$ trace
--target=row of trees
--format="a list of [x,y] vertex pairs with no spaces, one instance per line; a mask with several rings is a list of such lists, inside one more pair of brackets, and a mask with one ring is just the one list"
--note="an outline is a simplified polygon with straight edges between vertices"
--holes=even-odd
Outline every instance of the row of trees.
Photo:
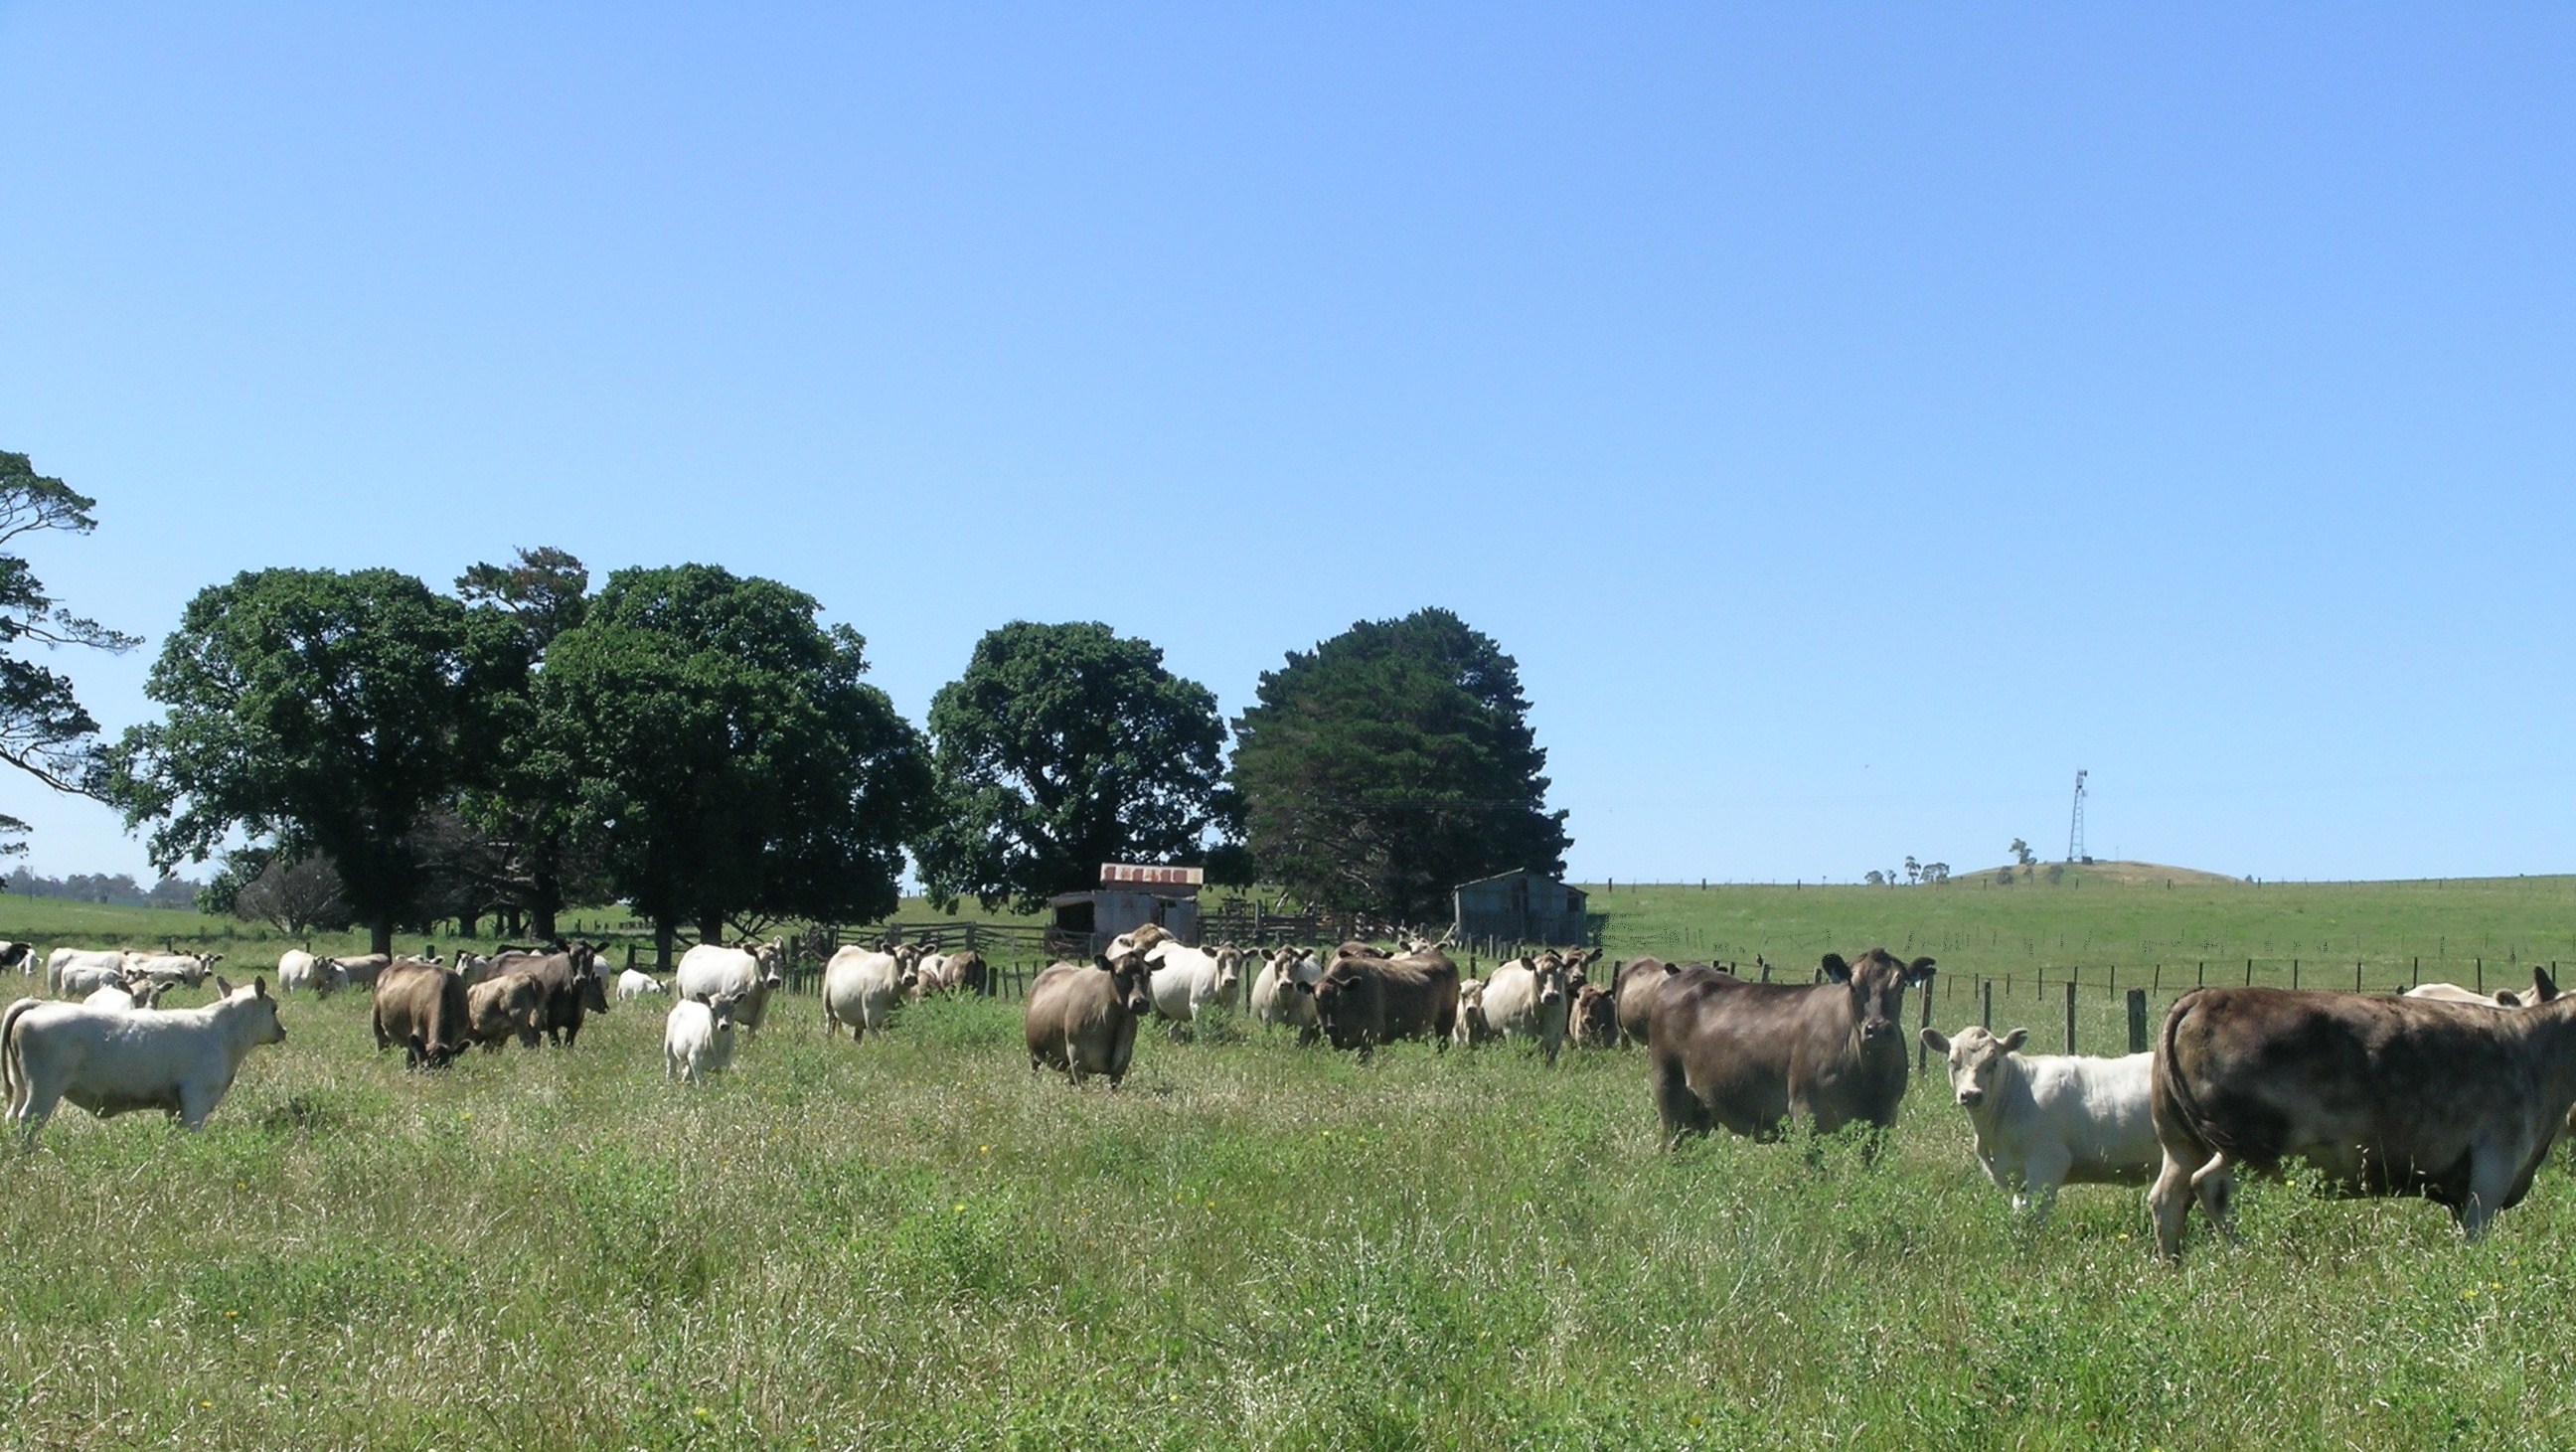
[[[705,565],[618,570],[594,593],[582,562],[557,549],[469,569],[447,594],[394,570],[251,571],[196,595],[163,645],[145,688],[165,714],[103,747],[61,680],[40,674],[0,716],[39,743],[4,759],[119,807],[161,867],[222,857],[208,902],[281,921],[364,923],[381,952],[399,925],[499,911],[543,936],[566,905],[615,897],[652,922],[665,951],[683,925],[710,939],[788,918],[864,923],[891,913],[907,851],[933,898],[1026,906],[1092,883],[1103,860],[1206,862],[1217,881],[1269,881],[1314,905],[1428,922],[1444,914],[1451,884],[1516,866],[1561,872],[1565,813],[1552,812],[1515,665],[1491,640],[1442,609],[1361,625],[1261,676],[1256,702],[1227,728],[1211,690],[1170,673],[1158,648],[1095,623],[1004,625],[979,641],[964,675],[936,695],[925,736],[868,681],[864,640],[790,586]],[[0,554],[0,623],[114,650],[136,642],[61,613],[16,560]],[[85,533],[91,503],[1,454],[0,492]]]

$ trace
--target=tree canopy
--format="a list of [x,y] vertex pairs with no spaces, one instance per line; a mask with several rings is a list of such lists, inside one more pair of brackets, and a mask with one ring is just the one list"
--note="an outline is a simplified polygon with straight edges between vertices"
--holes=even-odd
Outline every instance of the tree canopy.
[[[75,491],[58,479],[37,475],[27,454],[0,452],[0,760],[59,791],[96,796],[100,791],[101,759],[97,742],[98,724],[78,701],[68,678],[21,655],[25,644],[86,647],[122,653],[141,641],[69,612],[49,594],[27,560],[15,551],[22,537],[44,530],[83,535],[95,530],[94,500]],[[14,816],[0,815],[0,855],[24,852],[25,822]]]
[[587,618],[589,571],[580,559],[557,547],[520,548],[512,565],[475,564],[456,580],[457,594],[477,609],[503,612],[519,627],[531,672],[521,682],[522,696],[502,708],[497,752],[480,784],[462,794],[455,819],[439,835],[442,869],[457,916],[470,916],[489,904],[525,913],[529,934],[543,941],[557,933],[557,915],[574,901],[604,897],[610,889],[596,835],[583,830],[581,771],[567,752],[579,743],[545,717],[536,687],[554,641]]
[[971,894],[989,908],[1008,900],[1027,910],[1054,893],[1092,887],[1103,861],[1196,860],[1220,783],[1224,729],[1213,692],[1166,669],[1160,649],[1095,622],[1047,625],[1020,621],[989,632],[978,642],[964,676],[939,691],[930,712],[941,812],[915,845],[925,889],[944,903]]
[[1313,904],[1422,924],[1447,919],[1454,885],[1517,868],[1560,876],[1567,847],[1566,812],[1546,810],[1545,752],[1535,744],[1514,661],[1492,640],[1445,609],[1430,608],[1400,619],[1362,623],[1260,677],[1256,702],[1237,719],[1232,784],[1241,795],[1248,846],[1266,877]]
[[156,820],[149,854],[165,870],[183,856],[202,862],[235,830],[274,840],[293,861],[316,851],[330,860],[356,918],[368,925],[376,952],[390,951],[392,930],[421,896],[427,864],[415,829],[493,757],[493,710],[526,668],[519,637],[399,572],[276,569],[246,573],[196,595],[148,675],[146,694],[169,709],[164,720],[131,728],[118,744],[107,790],[132,827]]
[[538,725],[530,745],[557,753],[575,777],[583,830],[597,833],[611,883],[656,929],[666,955],[675,926],[694,921],[703,940],[721,939],[728,922],[747,926],[781,915],[864,923],[894,910],[902,843],[924,828],[933,794],[928,753],[882,691],[865,683],[864,641],[846,626],[824,628],[813,598],[769,579],[738,577],[714,565],[616,571],[590,604],[583,623],[554,638],[533,688]]

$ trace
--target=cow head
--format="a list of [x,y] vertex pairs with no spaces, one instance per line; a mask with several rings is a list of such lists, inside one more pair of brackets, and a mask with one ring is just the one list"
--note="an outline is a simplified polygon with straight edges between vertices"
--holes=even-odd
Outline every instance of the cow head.
[[1616,1043],[1617,1025],[1614,997],[1610,990],[1587,984],[1577,991],[1573,1015],[1577,1042],[1606,1047]]
[[1241,949],[1226,944],[1215,951],[1216,976],[1215,987],[1220,998],[1231,1002],[1240,984],[1240,967],[1243,956]]
[[1545,1008],[1564,1002],[1570,994],[1570,975],[1564,960],[1550,950],[1539,955],[1532,965],[1538,1004]]
[[609,1002],[601,980],[596,973],[577,967],[573,977],[573,994],[583,1011],[604,1015],[609,1012]]
[[710,995],[702,992],[694,998],[709,1009],[713,1034],[720,1038],[731,1034],[744,996],[739,994]]
[[1568,990],[1578,995],[1589,982],[1587,968],[1601,957],[1601,950],[1597,948],[1575,950],[1565,957]]
[[1374,984],[1369,971],[1343,960],[1327,971],[1314,992],[1318,1024],[1336,1049],[1365,1048],[1376,1026],[1369,1020],[1374,998]]
[[2007,1057],[2022,1048],[2028,1039],[2028,1029],[2018,1027],[2000,1039],[1980,1025],[1963,1029],[1955,1039],[1946,1038],[1936,1030],[1925,1026],[1919,1037],[1926,1048],[1945,1057],[1954,1098],[1961,1107],[1976,1110],[1994,1096],[1997,1077]]
[[1852,997],[1852,1011],[1862,1045],[1897,1044],[1902,1038],[1901,1014],[1905,989],[1928,981],[1934,969],[1934,959],[1922,956],[1909,965],[1883,950],[1873,948],[1854,966],[1832,952],[1824,955],[1819,969],[1825,982],[1844,986]]
[[1141,1017],[1152,1014],[1151,980],[1152,968],[1145,952],[1130,949],[1115,956],[1095,957],[1095,966],[1111,974],[1113,991],[1128,1014]]
[[253,1044],[258,1045],[282,1043],[287,1037],[278,1013],[277,999],[269,995],[264,976],[255,979],[252,986],[245,990],[234,990],[223,978],[215,979],[219,993],[226,1002],[249,1005],[253,1026]]

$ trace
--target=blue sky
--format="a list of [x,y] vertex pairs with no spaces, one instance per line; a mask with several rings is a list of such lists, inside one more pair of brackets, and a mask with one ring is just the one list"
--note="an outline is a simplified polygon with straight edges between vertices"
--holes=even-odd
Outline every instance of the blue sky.
[[[1262,669],[1357,620],[1447,604],[1518,657],[1584,878],[1850,879],[1908,855],[1984,866],[2016,835],[2061,851],[2073,770],[2092,770],[2094,852],[2281,878],[2571,871],[2569,546],[2576,529],[2576,11],[2545,7],[816,8],[0,6],[0,439],[101,501],[96,536],[38,546],[40,573],[73,604],[156,641],[194,590],[249,567],[396,565],[438,583],[518,545],[560,544],[597,569],[696,558],[791,581],[869,637],[878,680],[916,720],[986,628],[1012,618],[1107,620],[1241,708]],[[0,807],[35,821],[38,870],[142,870],[111,814],[7,780]],[[111,727],[142,718],[145,654],[64,661]]]

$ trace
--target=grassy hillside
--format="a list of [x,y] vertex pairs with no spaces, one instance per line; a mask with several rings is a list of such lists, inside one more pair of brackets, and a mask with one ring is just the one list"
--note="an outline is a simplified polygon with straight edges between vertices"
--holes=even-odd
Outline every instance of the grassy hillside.
[[2136,1191],[2077,1186],[2044,1231],[2019,1233],[1972,1163],[1958,1111],[1921,1089],[1874,1169],[1849,1147],[1715,1141],[1660,1154],[1638,1055],[1386,1052],[1370,1065],[1260,1037],[1179,1045],[1149,1033],[1126,1091],[1076,1093],[1027,1071],[1010,1002],[928,1004],[863,1048],[819,1036],[813,998],[790,999],[727,1080],[691,1093],[661,1079],[658,1011],[621,1007],[574,1049],[473,1057],[442,1075],[408,1075],[369,1042],[364,995],[287,1006],[288,1044],[258,1054],[204,1136],[65,1110],[35,1157],[0,1164],[0,1445],[34,1447],[1248,1448],[2565,1446],[2576,1433],[2576,1355],[2561,1332],[2576,1269],[2576,1182],[2553,1170],[2482,1246],[2459,1245],[2439,1210],[2413,1202],[2336,1203],[2256,1185],[2236,1246],[2197,1241],[2179,1271],[2150,1263]]

